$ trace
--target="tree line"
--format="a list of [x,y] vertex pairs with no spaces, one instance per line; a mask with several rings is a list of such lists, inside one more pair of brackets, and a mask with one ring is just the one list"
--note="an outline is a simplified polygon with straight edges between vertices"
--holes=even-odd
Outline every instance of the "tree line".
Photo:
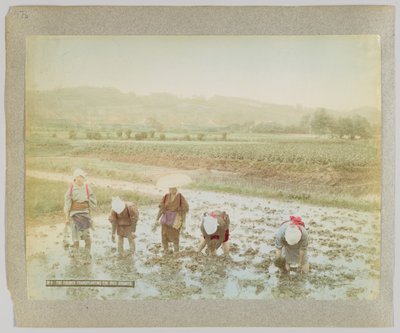
[[[298,124],[284,125],[274,122],[263,122],[259,123],[251,122],[247,122],[239,124],[232,124],[225,127],[213,128],[206,130],[207,134],[203,132],[198,133],[186,134],[181,137],[168,137],[162,132],[156,133],[155,130],[136,132],[135,134],[131,129],[117,129],[113,131],[86,130],[86,138],[91,140],[110,139],[115,138],[119,139],[138,140],[158,140],[162,141],[166,140],[203,141],[207,139],[226,141],[228,140],[228,133],[241,132],[247,133],[270,134],[306,134],[323,135],[335,138],[340,138],[357,139],[355,138],[367,139],[371,138],[377,131],[376,125],[371,125],[369,121],[364,117],[358,115],[354,115],[350,117],[334,117],[328,113],[325,109],[319,109],[313,113],[303,116]],[[76,130],[69,130],[69,139],[77,139],[77,134]]]
[[[184,136],[178,137],[174,136],[168,137],[163,133],[158,133],[157,135],[155,131],[133,133],[132,129],[122,130],[119,129],[114,132],[106,131],[107,132],[96,130],[86,130],[86,139],[92,140],[111,139],[116,139],[138,140],[148,140],[146,139],[163,141],[167,140],[202,141],[206,140],[208,136],[204,133],[186,134]],[[228,141],[228,132],[224,132],[217,135],[212,135],[212,139],[215,140]],[[73,140],[78,138],[78,133],[76,129],[72,129],[68,131],[69,139],[73,139]],[[53,137],[56,137],[54,133]]]
[[365,117],[357,115],[349,117],[342,117],[336,118],[332,116],[324,109],[320,109],[311,114],[305,115],[298,124],[290,125],[284,125],[274,122],[264,122],[258,123],[252,122],[248,122],[240,124],[232,124],[226,128],[231,131],[255,133],[276,134],[306,134],[327,135],[332,137],[353,139],[358,138],[367,139],[372,137],[374,133],[374,128]]

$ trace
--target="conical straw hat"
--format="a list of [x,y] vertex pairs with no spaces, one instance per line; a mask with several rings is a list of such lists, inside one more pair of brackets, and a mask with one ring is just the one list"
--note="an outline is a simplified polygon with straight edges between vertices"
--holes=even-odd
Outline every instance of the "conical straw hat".
[[192,179],[188,176],[184,174],[171,174],[159,178],[156,185],[158,188],[163,189],[176,187],[180,187],[188,184],[192,182]]

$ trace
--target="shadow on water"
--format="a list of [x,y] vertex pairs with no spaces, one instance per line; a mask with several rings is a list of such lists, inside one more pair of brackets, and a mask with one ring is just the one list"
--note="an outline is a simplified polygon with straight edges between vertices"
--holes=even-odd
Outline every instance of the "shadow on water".
[[[65,280],[90,280],[94,279],[94,269],[93,260],[88,252],[83,249],[78,249],[80,250],[75,253],[74,257],[70,257],[66,265],[64,265],[64,270],[63,274]],[[67,298],[77,300],[84,300],[90,298],[96,298],[98,292],[97,288],[85,286],[77,286],[75,287],[65,287],[65,293]]]

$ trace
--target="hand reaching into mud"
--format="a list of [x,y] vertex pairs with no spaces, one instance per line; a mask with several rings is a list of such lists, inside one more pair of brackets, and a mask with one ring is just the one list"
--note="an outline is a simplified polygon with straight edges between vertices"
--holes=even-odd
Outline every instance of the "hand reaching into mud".
[[285,269],[286,265],[286,259],[280,256],[278,257],[274,260],[274,262],[275,266],[281,269]]

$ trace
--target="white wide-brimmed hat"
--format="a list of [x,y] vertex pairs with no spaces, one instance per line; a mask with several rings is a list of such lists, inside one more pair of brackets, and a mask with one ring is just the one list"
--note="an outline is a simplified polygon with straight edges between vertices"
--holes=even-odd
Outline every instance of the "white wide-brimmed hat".
[[125,208],[126,205],[124,201],[123,201],[118,197],[112,197],[112,210],[116,212],[117,214],[121,214]]
[[290,245],[294,245],[298,243],[300,241],[302,234],[302,233],[296,225],[289,225],[286,230],[285,233],[285,238],[286,242]]
[[73,175],[73,179],[75,179],[79,176],[81,176],[85,178],[86,177],[86,173],[81,169],[80,170],[79,168],[75,170]]
[[203,221],[203,225],[205,230],[208,235],[210,235],[216,232],[218,226],[217,219],[208,215],[204,217]]
[[184,174],[171,174],[159,178],[157,182],[156,186],[161,189],[172,188],[183,186],[188,184],[192,182],[192,179],[188,176]]

